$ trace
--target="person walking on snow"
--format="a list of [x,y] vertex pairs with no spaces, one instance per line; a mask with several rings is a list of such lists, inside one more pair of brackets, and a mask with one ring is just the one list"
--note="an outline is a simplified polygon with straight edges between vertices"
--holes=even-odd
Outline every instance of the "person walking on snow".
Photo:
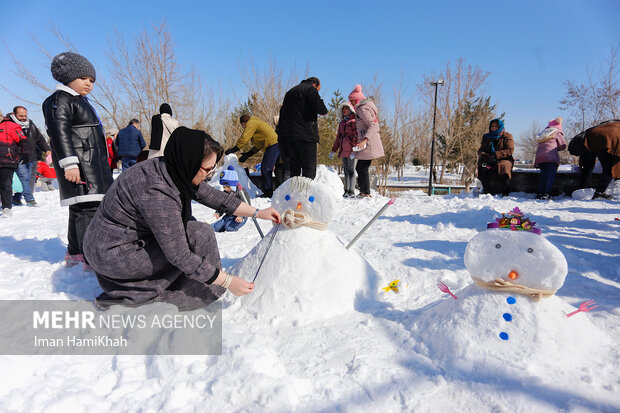
[[345,190],[343,197],[355,197],[355,169],[357,161],[352,151],[357,144],[357,134],[355,110],[352,104],[347,101],[341,105],[339,112],[341,116],[341,120],[338,127],[337,135],[328,158],[332,159],[336,153],[342,159],[345,181]]
[[247,114],[240,116],[240,123],[244,130],[243,134],[234,146],[226,150],[225,154],[231,154],[243,149],[249,141],[253,144],[252,148],[239,157],[239,162],[243,163],[250,157],[261,150],[265,151],[261,162],[262,190],[265,197],[271,198],[273,191],[273,171],[277,160],[280,155],[280,151],[278,143],[278,136],[272,127],[265,122],[255,117],[251,117]]
[[12,189],[13,175],[20,162],[29,162],[29,157],[30,145],[19,124],[12,121],[9,117],[5,117],[0,122],[0,197],[2,205],[2,218],[10,218],[12,215]]
[[153,116],[151,122],[151,136],[149,148],[148,159],[159,156],[163,156],[166,145],[173,131],[180,126],[180,122],[176,119],[172,117],[172,110],[169,104],[164,103],[160,105],[159,112],[160,113]]
[[21,198],[24,197],[28,206],[37,206],[33,193],[36,179],[37,162],[41,160],[42,153],[45,152],[46,158],[51,156],[51,149],[42,134],[33,122],[29,119],[27,110],[22,106],[16,106],[13,111],[9,116],[13,121],[20,125],[24,134],[27,138],[30,145],[30,161],[22,163],[17,168],[16,172],[22,184],[23,192],[13,194],[13,205],[22,205]]
[[118,150],[118,156],[120,157],[122,164],[122,170],[125,171],[129,168],[137,163],[137,158],[138,156],[146,146],[144,139],[140,130],[140,123],[137,119],[133,119],[129,122],[128,126],[120,130],[116,139],[116,143]]
[[316,175],[317,145],[320,140],[317,121],[317,115],[325,115],[328,111],[319,94],[321,87],[320,80],[315,77],[310,77],[288,91],[285,95],[281,109],[277,129],[278,141],[284,164],[291,176],[302,176],[314,179]]
[[538,145],[535,160],[535,167],[539,168],[541,172],[539,188],[537,199],[547,200],[551,199],[551,191],[556,178],[558,166],[560,162],[559,151],[565,150],[567,145],[562,133],[562,117],[557,117],[549,122],[547,127],[537,137]]
[[356,114],[357,144],[353,149],[357,163],[356,168],[360,193],[358,197],[362,198],[366,197],[370,197],[370,185],[369,170],[372,160],[384,156],[384,152],[379,131],[378,111],[373,102],[367,99],[362,92],[362,86],[357,84],[349,96],[349,101],[354,105]]
[[87,96],[93,89],[96,78],[96,71],[90,61],[81,55],[70,52],[64,52],[54,57],[51,66],[52,77],[59,82],[54,93],[45,100],[42,106],[43,112],[52,150],[52,159],[58,182],[61,206],[69,206],[68,234],[68,245],[65,259],[66,265],[74,265],[83,262],[85,270],[91,270],[83,256],[83,239],[87,228],[105,194],[112,184],[113,180],[108,161],[108,156],[103,127],[95,110],[90,103]]

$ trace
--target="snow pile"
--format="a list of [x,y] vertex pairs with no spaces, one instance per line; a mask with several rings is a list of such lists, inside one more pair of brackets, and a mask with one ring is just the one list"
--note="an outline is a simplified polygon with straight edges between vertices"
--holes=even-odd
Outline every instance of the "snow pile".
[[237,156],[234,154],[230,154],[225,156],[223,165],[215,170],[213,177],[209,183],[212,186],[221,190],[223,189],[219,182],[219,177],[221,173],[227,169],[229,165],[232,165],[238,176],[239,182],[248,193],[251,198],[255,198],[261,195],[262,191],[250,180],[243,167],[239,165]]
[[482,380],[491,377],[503,377],[507,381],[520,380],[529,376],[547,376],[550,368],[558,371],[558,366],[563,366],[561,370],[567,381],[572,375],[577,376],[584,365],[595,369],[600,366],[593,365],[592,349],[596,348],[599,356],[611,357],[611,340],[585,316],[566,317],[574,308],[556,295],[535,303],[527,296],[494,292],[471,285],[460,291],[453,291],[458,299],[446,298],[419,311],[419,319],[414,325],[412,335],[424,338],[419,347],[420,351],[439,364],[442,370],[454,377],[475,377]]

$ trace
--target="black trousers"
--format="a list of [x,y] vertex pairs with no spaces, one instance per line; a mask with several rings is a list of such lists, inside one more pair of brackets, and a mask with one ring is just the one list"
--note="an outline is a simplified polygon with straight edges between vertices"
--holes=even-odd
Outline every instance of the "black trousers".
[[80,203],[69,206],[68,239],[68,253],[71,255],[83,254],[83,241],[85,233],[96,212],[100,202],[88,202],[86,203]]
[[15,168],[9,167],[0,167],[0,195],[2,208],[12,209],[12,181]]
[[282,154],[286,165],[287,165],[290,172],[290,177],[297,176],[302,176],[314,179],[316,175],[317,149],[317,142],[310,142],[294,140],[295,141],[288,140],[284,143],[286,147]]
[[599,159],[602,169],[602,173],[595,189],[596,192],[605,192],[612,179],[612,168],[620,159],[620,158],[610,154],[604,150],[595,153],[593,152],[584,152],[580,158],[581,167],[580,182],[580,188],[585,188],[591,177],[597,158]]
[[362,194],[370,195],[370,189],[369,170],[372,160],[357,160],[357,164],[355,168],[358,176],[358,184],[361,195]]

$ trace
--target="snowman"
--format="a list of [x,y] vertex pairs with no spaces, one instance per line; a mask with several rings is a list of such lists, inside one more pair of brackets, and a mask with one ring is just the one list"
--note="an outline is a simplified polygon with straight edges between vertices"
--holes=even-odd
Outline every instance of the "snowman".
[[282,215],[282,224],[273,228],[246,256],[228,271],[249,280],[256,278],[254,291],[241,299],[237,299],[232,305],[260,320],[272,323],[293,315],[295,320],[307,322],[333,317],[353,310],[357,294],[365,292],[376,279],[376,274],[367,262],[355,251],[346,249],[343,243],[328,227],[337,204],[333,189],[317,180],[296,176],[284,182],[273,194],[272,205]]
[[446,369],[469,375],[481,375],[486,378],[498,375],[510,377],[544,375],[545,366],[564,363],[567,357],[584,364],[590,361],[592,349],[605,347],[610,340],[586,316],[567,318],[565,314],[575,309],[554,294],[563,286],[567,272],[567,262],[560,250],[543,237],[539,228],[517,208],[487,225],[487,230],[476,235],[467,245],[464,258],[466,268],[474,282],[456,293],[457,299],[448,297],[419,310],[413,325],[413,334],[422,337],[422,351],[437,361]]
[[[238,163],[238,157],[234,154],[225,155],[224,164],[213,173],[213,177],[219,177],[222,172],[231,168],[235,170],[238,176],[238,181],[250,196],[250,198],[255,198],[261,195],[262,191],[257,186],[253,184],[246,173],[244,168]],[[219,182],[219,179],[211,179],[210,185],[221,190],[222,188]]]

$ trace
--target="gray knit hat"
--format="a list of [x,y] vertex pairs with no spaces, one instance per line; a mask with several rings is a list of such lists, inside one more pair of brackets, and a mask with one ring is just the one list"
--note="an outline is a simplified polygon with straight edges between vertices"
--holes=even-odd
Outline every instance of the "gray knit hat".
[[85,77],[91,77],[96,80],[96,72],[94,67],[88,59],[76,53],[69,52],[65,52],[55,56],[51,65],[51,70],[53,78],[65,85],[78,78]]

